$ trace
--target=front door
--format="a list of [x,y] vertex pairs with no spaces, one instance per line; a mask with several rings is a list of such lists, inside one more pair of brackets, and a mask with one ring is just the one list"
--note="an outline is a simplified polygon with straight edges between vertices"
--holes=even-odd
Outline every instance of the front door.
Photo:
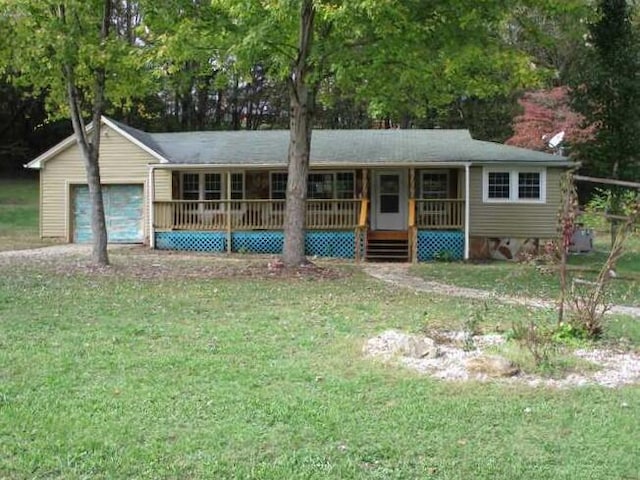
[[373,188],[373,210],[374,214],[373,229],[378,230],[407,230],[407,205],[408,201],[407,192],[407,184],[406,171],[374,171]]

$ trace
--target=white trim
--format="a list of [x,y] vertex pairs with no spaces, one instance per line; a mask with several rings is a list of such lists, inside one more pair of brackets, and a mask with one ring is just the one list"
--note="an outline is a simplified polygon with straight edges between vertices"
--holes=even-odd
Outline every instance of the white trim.
[[464,223],[465,221],[464,234],[465,239],[464,242],[464,259],[468,260],[470,256],[470,165],[466,165],[465,168],[465,216]]
[[[375,170],[376,169],[390,169],[413,168],[423,169],[436,168],[451,168],[464,167],[472,164],[469,162],[435,162],[391,163],[368,163],[358,162],[352,163],[342,162],[338,163],[314,162],[310,166],[309,171],[325,170],[332,171],[349,171],[359,169]],[[227,169],[240,170],[267,170],[276,172],[287,171],[287,167],[286,163],[279,164],[275,163],[266,163],[244,164],[236,163],[202,164],[171,163],[167,164],[157,164],[157,169],[183,170],[197,169],[218,169],[223,170]]]
[[[546,168],[536,167],[521,167],[510,165],[505,165],[501,167],[497,166],[493,167],[483,167],[482,176],[482,195],[483,203],[502,204],[510,204],[514,203],[523,204],[545,204],[547,196],[546,193]],[[532,199],[528,198],[520,199],[518,195],[519,185],[519,173],[536,173],[540,174],[540,195],[539,199]],[[489,173],[509,173],[509,191],[510,195],[508,199],[489,198],[488,194],[489,186]]]
[[69,147],[72,143],[76,142],[75,134],[73,134],[40,155],[30,162],[24,165],[25,168],[34,169],[42,169],[42,162],[43,162],[55,156]]
[[155,237],[154,220],[155,222],[154,213],[155,183],[154,169],[152,165],[148,173],[148,181],[147,179],[148,187],[147,195],[148,209],[148,217],[149,225],[148,223],[149,239],[149,246],[151,249],[155,249]]
[[65,205],[65,212],[64,225],[65,231],[66,243],[72,243],[73,236],[72,231],[71,219],[73,216],[72,208],[73,210],[72,201],[72,188],[76,185],[82,185],[82,182],[71,182],[67,179],[65,182],[65,197],[64,201]]
[[[49,160],[68,148],[77,141],[75,133],[74,133],[39,156],[24,166],[25,168],[34,169],[38,169],[42,168],[42,163]],[[145,144],[129,134],[106,117],[102,116],[100,122],[113,130],[128,140],[132,143],[151,155],[163,164],[168,164],[169,160],[152,149]],[[84,128],[88,134],[93,128],[93,122]]]
[[119,127],[109,119],[103,115],[101,118],[102,123],[106,125],[117,132],[131,142],[151,155],[159,161],[165,164],[169,163],[169,160],[149,147],[145,144],[134,137]]

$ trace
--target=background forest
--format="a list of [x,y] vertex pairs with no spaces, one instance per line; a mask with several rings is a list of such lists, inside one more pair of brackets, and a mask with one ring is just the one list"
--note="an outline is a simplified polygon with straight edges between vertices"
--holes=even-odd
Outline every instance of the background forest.
[[[475,138],[549,151],[549,139],[563,130],[565,154],[576,143],[592,139],[594,119],[576,113],[589,102],[574,95],[597,69],[598,43],[614,42],[616,25],[602,25],[607,5],[626,6],[621,14],[632,40],[617,63],[630,66],[631,73],[614,66],[605,75],[637,75],[635,5],[620,1],[548,1],[487,2],[477,7],[474,2],[415,1],[369,2],[317,2],[323,23],[317,22],[315,64],[324,67],[316,75],[318,94],[313,123],[315,128],[469,128]],[[120,44],[108,61],[122,63],[106,93],[106,114],[146,131],[289,128],[289,82],[276,52],[291,43],[290,32],[296,32],[296,2],[275,1],[174,0],[170,2],[119,0],[113,2],[111,34]],[[26,58],[33,56],[19,40],[21,24],[15,21],[16,4],[36,16],[45,2],[0,1],[0,28],[17,35],[3,35],[0,71],[0,174],[5,177],[26,175],[22,165],[73,132],[64,103],[55,92],[56,86],[37,76]],[[55,34],[60,25],[41,23],[44,35],[27,32],[35,45]],[[626,112],[631,120],[638,107],[631,104],[638,88],[632,85]],[[80,89],[81,99],[91,108],[90,89]],[[71,48],[81,49],[83,31],[71,40]],[[329,28],[362,32],[357,35],[333,34]],[[607,55],[619,56],[621,49],[614,43]],[[64,4],[70,12],[77,2],[69,1]],[[631,129],[638,129],[635,121],[630,121]]]

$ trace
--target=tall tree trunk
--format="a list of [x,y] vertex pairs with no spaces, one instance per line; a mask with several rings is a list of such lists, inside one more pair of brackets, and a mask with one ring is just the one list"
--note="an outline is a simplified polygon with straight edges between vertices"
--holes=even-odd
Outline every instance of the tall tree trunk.
[[289,81],[290,99],[290,139],[288,155],[288,179],[287,183],[283,255],[282,260],[286,267],[293,267],[306,263],[305,250],[305,228],[307,185],[313,119],[315,99],[315,88],[308,85],[307,78],[309,71],[309,58],[312,43],[315,11],[312,0],[303,0],[301,5],[300,28],[298,43],[298,55],[292,67],[292,73]]
[[[99,165],[99,159],[101,128],[101,119],[104,108],[104,95],[106,79],[106,73],[104,67],[100,66],[94,70],[93,102],[92,111],[92,131],[90,137],[87,132],[82,118],[81,107],[81,97],[77,87],[74,66],[67,64],[64,68],[70,110],[73,128],[80,149],[81,149],[85,167],[91,205],[91,227],[93,238],[92,261],[99,265],[108,265],[109,261],[107,249],[108,242],[101,185]],[[109,34],[112,10],[111,0],[104,0],[103,15],[100,34],[101,41],[105,42]],[[60,9],[60,14],[64,21],[64,10]]]

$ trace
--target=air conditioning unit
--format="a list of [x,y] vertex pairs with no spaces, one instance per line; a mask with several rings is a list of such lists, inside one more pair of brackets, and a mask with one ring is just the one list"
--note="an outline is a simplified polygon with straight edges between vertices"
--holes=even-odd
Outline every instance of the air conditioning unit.
[[580,227],[575,227],[569,247],[569,252],[574,253],[587,253],[593,251],[594,237],[594,233],[592,229],[588,229]]

